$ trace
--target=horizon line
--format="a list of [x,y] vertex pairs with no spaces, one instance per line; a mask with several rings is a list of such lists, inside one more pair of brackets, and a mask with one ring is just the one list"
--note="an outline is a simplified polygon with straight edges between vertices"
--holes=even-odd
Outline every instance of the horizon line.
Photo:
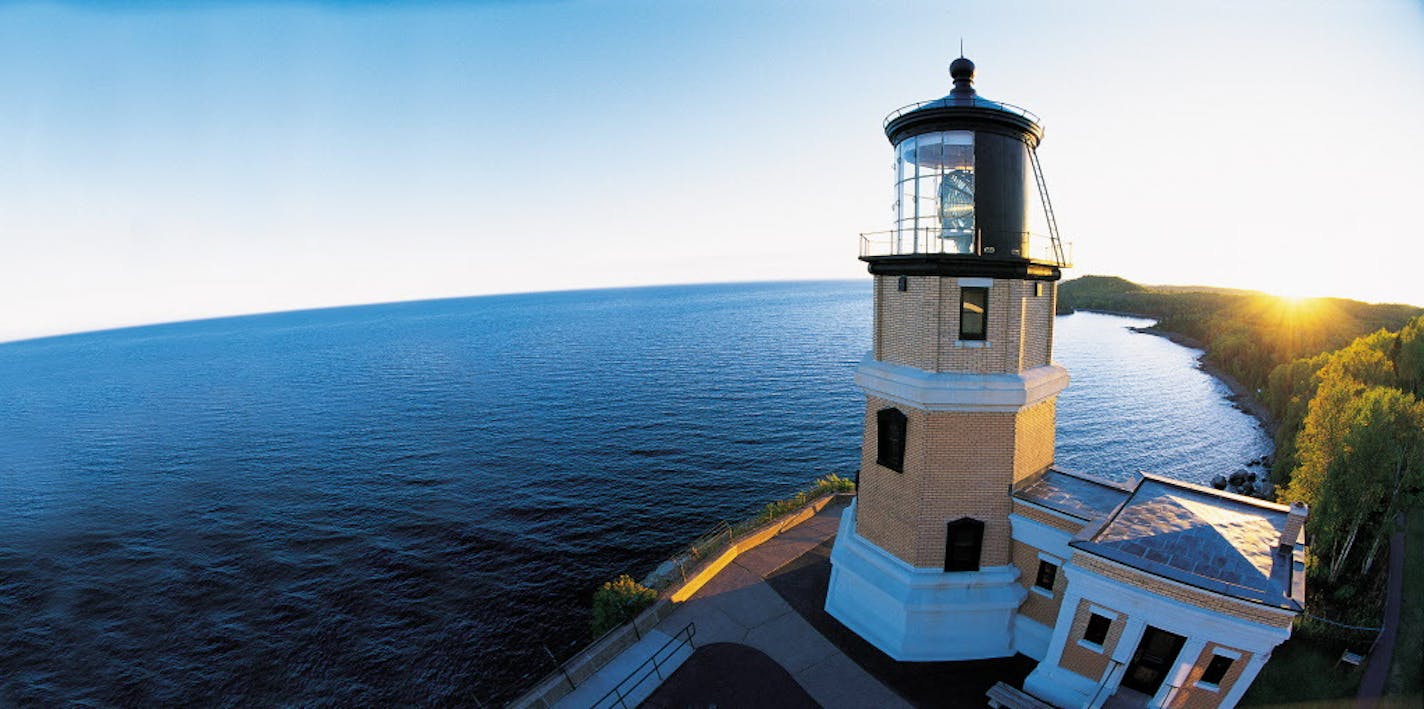
[[[149,328],[192,324],[245,318],[320,312],[344,309],[401,305],[473,299],[519,296],[686,287],[765,284],[855,282],[860,279],[832,278],[712,281],[564,288],[546,290],[512,291],[359,302],[340,304],[305,306],[286,309],[231,313],[191,318],[124,324],[90,329],[21,336],[15,339],[0,339],[0,346],[31,343],[68,337],[109,333]],[[1203,284],[1156,284],[1142,283],[1118,276],[1102,274],[1083,274],[1057,281],[1062,284],[1085,277],[1122,278],[1137,285],[1152,288],[1203,288],[1231,291],[1284,299],[1290,299],[1299,297],[1231,286],[1215,286]],[[1335,299],[1374,305],[1398,305],[1424,309],[1424,305],[1400,302],[1376,302],[1338,296],[1306,296],[1302,299]]]

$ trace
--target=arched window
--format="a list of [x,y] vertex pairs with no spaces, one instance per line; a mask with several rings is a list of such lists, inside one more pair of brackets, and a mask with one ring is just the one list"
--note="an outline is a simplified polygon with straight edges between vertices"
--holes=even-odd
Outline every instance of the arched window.
[[898,472],[903,472],[906,440],[907,418],[905,414],[896,408],[886,408],[877,412],[877,463]]
[[948,523],[947,528],[946,550],[944,570],[948,572],[969,571],[979,571],[984,522],[966,517]]

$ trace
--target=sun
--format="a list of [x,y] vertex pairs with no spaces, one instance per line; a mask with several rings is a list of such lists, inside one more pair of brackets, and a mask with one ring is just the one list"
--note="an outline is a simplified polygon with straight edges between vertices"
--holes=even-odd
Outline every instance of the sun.
[[1318,300],[1317,295],[1308,294],[1302,291],[1293,289],[1281,289],[1268,292],[1276,298],[1282,307],[1291,310],[1298,310],[1306,308],[1310,306],[1312,302]]

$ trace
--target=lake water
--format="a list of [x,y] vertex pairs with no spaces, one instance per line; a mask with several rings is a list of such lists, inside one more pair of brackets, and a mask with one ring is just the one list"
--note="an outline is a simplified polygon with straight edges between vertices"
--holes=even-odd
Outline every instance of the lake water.
[[[0,344],[0,705],[317,704],[362,705],[495,703],[552,668],[545,646],[560,656],[586,637],[588,597],[599,583],[625,571],[639,577],[715,521],[740,519],[822,475],[856,471],[863,401],[851,378],[869,343],[871,306],[868,281],[666,287],[469,298],[220,319]],[[1125,328],[1149,321],[1082,313],[1058,319],[1056,358],[1074,377],[1059,403],[1059,463],[1066,468],[1124,480],[1140,468],[1202,483],[1271,450],[1260,425],[1225,402],[1226,388],[1193,367],[1197,352]]]

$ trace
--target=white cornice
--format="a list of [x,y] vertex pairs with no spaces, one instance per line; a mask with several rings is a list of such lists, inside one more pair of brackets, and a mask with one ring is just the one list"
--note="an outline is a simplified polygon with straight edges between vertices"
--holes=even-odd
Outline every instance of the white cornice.
[[980,374],[949,372],[934,372],[875,360],[872,356],[867,356],[860,365],[855,376],[856,383],[868,394],[924,410],[935,411],[991,411],[1014,412],[1058,394],[1068,386],[1069,373],[1062,367],[1052,364],[1026,370],[1017,374]]
[[[1078,565],[1076,558],[1070,558],[1069,563],[1061,568],[1067,579],[1069,590],[1088,600],[1125,613],[1129,617],[1187,637],[1197,637],[1255,653],[1265,653],[1290,636],[1290,629],[1245,619],[1224,610],[1211,610],[1157,593],[1142,587],[1107,577]],[[1181,586],[1166,579],[1159,579],[1167,584]],[[1263,610],[1278,611],[1267,607],[1257,606]],[[1283,615],[1294,615],[1286,611],[1279,611]]]

